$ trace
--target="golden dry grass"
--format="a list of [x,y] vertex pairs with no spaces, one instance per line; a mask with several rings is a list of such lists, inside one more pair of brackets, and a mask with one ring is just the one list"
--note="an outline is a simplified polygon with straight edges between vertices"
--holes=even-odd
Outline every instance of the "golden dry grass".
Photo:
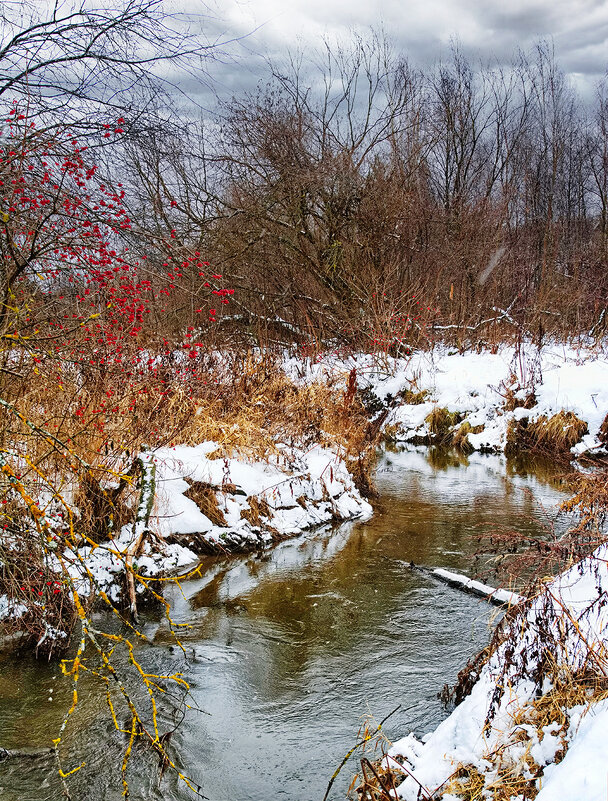
[[470,443],[468,437],[469,434],[474,434],[481,433],[484,429],[484,425],[472,426],[468,421],[464,421],[459,427],[453,435],[452,445],[464,453],[469,453],[473,451],[473,448]]
[[500,736],[496,745],[491,752],[484,754],[484,762],[489,766],[482,775],[475,766],[467,764],[460,765],[441,789],[440,799],[446,792],[464,801],[477,801],[482,798],[494,801],[519,801],[522,797],[531,800],[535,798],[542,786],[543,767],[537,764],[531,754],[532,747],[537,740],[543,742],[546,727],[553,725],[551,735],[559,737],[559,745],[554,760],[557,764],[562,760],[568,748],[567,735],[570,723],[569,709],[584,707],[588,711],[593,704],[608,699],[608,678],[596,670],[587,669],[574,671],[551,660],[547,667],[547,674],[551,677],[552,687],[548,692],[522,706],[513,713],[512,724],[504,736]]
[[556,456],[566,456],[574,445],[579,442],[588,431],[587,424],[570,411],[561,411],[549,418],[545,414],[530,423],[526,419],[516,422],[512,421],[507,431],[507,455],[521,451],[537,451]]
[[542,448],[554,449],[560,451],[568,450],[579,441],[588,431],[587,424],[576,416],[573,412],[561,411],[549,418],[544,415],[528,426],[529,433],[535,442]]
[[241,518],[248,520],[253,526],[260,527],[267,524],[272,515],[271,510],[267,502],[264,498],[260,498],[256,496],[248,496],[247,501],[249,508],[241,511]]
[[458,423],[458,414],[454,412],[450,412],[447,408],[443,407],[435,406],[425,419],[425,421],[428,426],[430,432],[436,440],[441,443],[447,442],[450,438],[453,427]]
[[478,801],[484,797],[483,794],[485,787],[485,778],[474,765],[460,765],[451,778],[445,786],[445,792],[457,797],[466,801]]
[[597,539],[597,544],[605,537],[604,524],[608,508],[608,470],[604,469],[595,472],[578,475],[572,481],[574,495],[562,504],[561,508],[567,512],[576,512],[578,516],[578,523],[571,533],[575,536],[581,536],[590,540],[593,545]]
[[214,525],[221,526],[228,526],[224,513],[218,503],[216,491],[218,489],[207,483],[195,481],[187,481],[190,485],[184,496],[194,501],[200,510]]
[[[350,467],[360,488],[370,491],[377,432],[371,431],[366,411],[357,396],[355,375],[338,377],[331,383],[296,384],[284,373],[273,356],[248,354],[227,356],[222,363],[213,364],[194,381],[170,374],[143,376],[106,375],[104,380],[85,380],[81,374],[53,382],[43,373],[29,375],[27,382],[6,388],[4,396],[15,402],[13,407],[0,407],[0,421],[4,446],[32,497],[39,498],[60,488],[67,501],[79,510],[78,531],[97,541],[107,538],[111,529],[117,530],[129,516],[136,477],[127,475],[136,463],[135,457],[142,449],[175,444],[193,445],[210,441],[216,442],[215,458],[239,455],[261,461],[278,452],[278,442],[305,448],[317,443],[337,448]],[[222,521],[219,511],[211,507],[211,493],[204,493],[200,488],[190,488],[209,512],[208,517]],[[0,476],[2,487],[7,482]]]
[[45,459],[54,449],[39,430],[44,430],[74,450],[87,463],[102,461],[118,452],[171,443],[193,444],[213,440],[222,454],[239,452],[263,456],[274,450],[278,438],[305,444],[315,441],[336,441],[349,452],[353,437],[362,439],[367,423],[366,411],[354,395],[347,396],[346,377],[336,379],[333,383],[294,384],[271,358],[250,355],[220,372],[213,380],[183,382],[178,379],[160,385],[144,376],[127,383],[115,378],[103,384],[61,385],[42,376],[19,388],[18,410],[26,422],[5,409],[1,411],[7,437],[19,441],[32,459]]
[[423,390],[417,391],[411,388],[406,388],[399,396],[400,400],[405,404],[410,405],[420,405],[426,401],[429,394],[427,390]]

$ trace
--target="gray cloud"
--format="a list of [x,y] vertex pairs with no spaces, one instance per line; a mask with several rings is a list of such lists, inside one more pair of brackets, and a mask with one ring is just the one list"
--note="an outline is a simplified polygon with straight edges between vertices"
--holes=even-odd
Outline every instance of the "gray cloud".
[[347,39],[353,30],[384,29],[399,51],[406,55],[412,64],[426,67],[449,54],[450,40],[458,40],[463,52],[474,61],[493,60],[507,65],[518,51],[530,49],[540,38],[552,39],[559,64],[571,75],[575,84],[587,92],[608,67],[608,3],[603,0],[442,0],[375,0],[281,0],[216,0],[216,6],[203,6],[202,0],[174,0],[179,9],[201,15],[198,21],[212,40],[234,40],[226,47],[231,56],[209,65],[210,75],[216,93],[226,96],[253,89],[264,70],[266,56],[277,59],[289,49],[301,48],[309,52],[320,45],[323,37]]

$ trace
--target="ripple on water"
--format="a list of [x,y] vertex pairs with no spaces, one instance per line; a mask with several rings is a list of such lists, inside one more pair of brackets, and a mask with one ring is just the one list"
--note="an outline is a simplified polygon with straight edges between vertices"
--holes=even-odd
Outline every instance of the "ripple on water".
[[[306,801],[322,798],[330,775],[354,742],[357,730],[368,711],[379,719],[401,703],[401,708],[385,725],[388,736],[398,737],[412,730],[422,736],[445,716],[436,694],[446,682],[452,682],[467,659],[487,642],[491,607],[409,568],[409,561],[469,572],[479,528],[497,523],[540,532],[543,517],[533,498],[550,507],[563,497],[558,486],[498,457],[446,459],[419,450],[388,454],[378,474],[380,505],[371,521],[317,532],[281,544],[261,561],[251,557],[209,561],[207,574],[183,586],[185,598],[175,593],[175,620],[193,623],[182,635],[188,658],[171,646],[165,623],[155,623],[158,647],[141,651],[157,671],[182,670],[191,683],[194,700],[206,712],[192,712],[173,738],[173,746],[211,801],[267,801],[272,798]],[[69,686],[51,677],[58,669],[28,660],[6,660],[2,666],[0,717],[1,743],[11,747],[46,744],[59,725],[60,711],[69,705]],[[120,798],[119,784],[109,785],[108,763],[118,764],[123,741],[110,731],[101,694],[84,696],[77,750],[88,761],[87,768],[74,777],[74,799],[108,801]],[[34,761],[28,773],[0,762],[0,801],[56,801],[59,796],[51,765]],[[179,801],[190,797],[169,774],[158,789],[155,764],[144,761],[132,779],[132,799]],[[343,798],[350,774],[348,766],[334,786],[333,800]],[[46,702],[50,681],[57,686],[53,703]]]

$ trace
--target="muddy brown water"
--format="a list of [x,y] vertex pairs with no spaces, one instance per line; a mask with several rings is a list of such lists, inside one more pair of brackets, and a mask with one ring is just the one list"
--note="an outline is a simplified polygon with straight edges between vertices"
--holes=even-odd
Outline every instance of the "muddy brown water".
[[[366,713],[378,720],[400,704],[384,728],[389,738],[432,730],[447,714],[437,696],[444,684],[453,682],[468,658],[486,644],[495,608],[408,568],[409,561],[473,573],[476,534],[498,524],[541,536],[565,493],[553,469],[537,465],[534,469],[493,456],[460,457],[419,449],[384,454],[378,469],[379,504],[373,519],[310,533],[285,542],[266,554],[207,561],[202,576],[171,593],[175,621],[191,624],[181,637],[187,657],[173,644],[166,623],[150,613],[143,628],[155,645],[138,648],[139,660],[153,673],[182,671],[190,684],[194,702],[202,711],[191,710],[170,740],[170,751],[212,801],[321,801],[331,774],[351,747]],[[16,749],[48,747],[71,700],[71,686],[61,676],[58,664],[0,656],[0,747]],[[121,798],[120,764],[126,738],[114,732],[105,704],[105,692],[84,677],[81,681],[81,703],[65,735],[64,770],[86,764],[68,780],[73,801],[113,801]],[[62,796],[53,759],[42,756],[0,762],[0,801],[58,801]],[[159,784],[157,758],[137,747],[130,768],[131,799],[178,801],[193,797],[169,772]],[[330,798],[343,799],[356,763],[351,759],[336,781]],[[173,717],[162,712],[160,728],[171,728]],[[101,616],[99,626],[110,624]]]

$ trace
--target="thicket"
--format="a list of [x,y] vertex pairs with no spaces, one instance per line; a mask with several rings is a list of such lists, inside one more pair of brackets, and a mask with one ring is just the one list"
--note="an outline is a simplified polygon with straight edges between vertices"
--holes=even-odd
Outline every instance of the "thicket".
[[559,67],[550,44],[541,41],[531,53],[517,56],[509,67],[470,62],[456,46],[449,59],[424,72],[411,65],[385,41],[373,35],[344,47],[331,47],[311,58],[297,57],[273,67],[256,92],[221,103],[213,124],[168,136],[153,145],[134,142],[130,151],[131,181],[140,187],[140,211],[158,225],[169,202],[177,226],[195,227],[217,264],[238,290],[239,318],[232,312],[228,328],[246,326],[249,335],[263,342],[288,340],[294,326],[312,345],[330,341],[397,352],[443,339],[461,343],[499,340],[522,334],[536,336],[604,333],[608,292],[606,262],[608,227],[608,99],[606,82],[600,83],[591,102],[583,102]]

